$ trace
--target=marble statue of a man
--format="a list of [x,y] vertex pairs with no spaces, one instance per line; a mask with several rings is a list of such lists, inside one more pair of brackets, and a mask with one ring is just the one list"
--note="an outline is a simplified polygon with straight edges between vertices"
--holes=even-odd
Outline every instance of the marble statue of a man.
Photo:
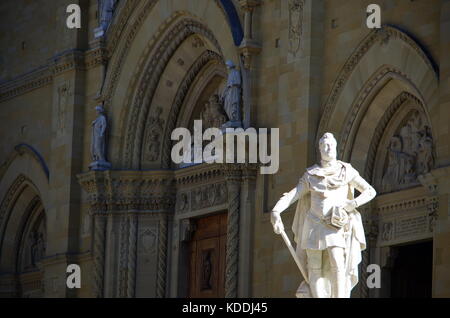
[[224,108],[229,120],[229,123],[232,123],[231,126],[240,126],[241,122],[241,83],[241,73],[237,70],[235,64],[229,60],[225,63],[229,71],[227,81],[227,85],[225,89],[223,94],[223,98]]
[[104,109],[101,105],[95,107],[98,116],[92,123],[91,152],[93,163],[89,166],[93,170],[104,170],[110,168],[111,164],[106,161],[106,136],[107,122]]
[[[350,164],[337,160],[336,146],[337,142],[331,133],[325,133],[319,143],[321,162],[309,168],[300,179],[296,187],[289,192],[284,194],[272,210],[271,219],[275,233],[280,234],[284,229],[280,214],[293,203],[298,200],[296,211],[292,227],[298,259],[308,277],[309,286],[304,280],[297,291],[297,297],[331,298],[349,298],[351,290],[358,283],[358,265],[361,260],[361,252],[366,246],[365,236],[360,213],[355,209],[374,198],[376,193],[372,186],[368,184]],[[361,194],[354,199],[354,189],[358,190]]]

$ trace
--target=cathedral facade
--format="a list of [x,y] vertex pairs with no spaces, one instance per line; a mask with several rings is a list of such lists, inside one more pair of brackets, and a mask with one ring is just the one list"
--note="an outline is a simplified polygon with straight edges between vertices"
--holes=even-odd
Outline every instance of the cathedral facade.
[[[269,213],[281,195],[295,186],[305,169],[318,161],[317,143],[324,132],[332,132],[338,141],[338,159],[350,163],[377,191],[376,199],[358,209],[362,215],[367,244],[360,266],[359,281],[351,297],[450,297],[450,61],[450,0],[379,0],[381,28],[367,27],[369,0],[38,0],[4,0],[0,5],[0,251],[0,297],[293,297],[302,277],[281,238],[273,233]],[[261,174],[258,163],[203,163],[176,165],[171,158],[173,129],[183,127],[193,132],[195,120],[202,120],[204,128],[232,126],[279,129],[279,170],[274,174]],[[66,283],[70,263],[80,266],[81,288],[69,288]],[[75,3],[80,9],[80,28],[68,27],[68,6]],[[368,283],[372,263],[381,269],[381,287],[376,289]],[[292,207],[282,215],[286,228],[290,228],[295,211]]]

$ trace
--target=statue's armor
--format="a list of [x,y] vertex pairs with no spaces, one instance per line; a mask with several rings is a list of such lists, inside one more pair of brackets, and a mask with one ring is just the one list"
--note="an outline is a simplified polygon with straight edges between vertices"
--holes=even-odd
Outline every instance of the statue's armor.
[[304,236],[302,241],[303,245],[302,248],[311,249],[322,250],[332,246],[345,247],[344,228],[338,229],[328,224],[331,217],[331,212],[332,208],[343,204],[347,198],[348,192],[348,183],[335,188],[329,188],[327,185],[327,177],[321,177],[307,174],[305,177],[307,184],[303,185],[309,189],[311,196],[311,206],[306,218],[304,227],[302,232]]

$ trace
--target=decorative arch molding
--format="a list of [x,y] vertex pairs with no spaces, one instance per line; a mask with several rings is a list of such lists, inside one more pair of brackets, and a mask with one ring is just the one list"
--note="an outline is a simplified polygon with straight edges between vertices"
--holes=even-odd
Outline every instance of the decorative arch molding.
[[[134,97],[131,97],[131,91],[129,98],[134,98],[125,103],[130,107],[126,107],[121,113],[128,112],[128,117],[125,113],[121,118],[128,118],[126,123],[123,124],[125,133],[122,139],[121,148],[124,150],[122,160],[123,166],[128,168],[139,169],[139,163],[141,156],[142,141],[146,122],[151,106],[153,97],[157,89],[159,82],[164,71],[174,53],[177,49],[186,39],[195,34],[199,35],[208,40],[219,53],[214,53],[222,56],[221,49],[217,41],[212,33],[207,27],[195,20],[189,19],[182,19],[171,28],[166,34],[155,51],[151,58],[146,59],[148,63],[145,70],[140,76],[140,82],[137,87]],[[194,65],[193,68],[198,67]]]
[[42,262],[45,252],[46,239],[47,235],[45,224],[46,216],[42,201],[34,184],[25,175],[20,175],[9,189],[8,195],[2,203],[0,207],[1,218],[0,221],[0,271],[5,274],[0,279],[0,284],[2,287],[2,293],[8,297],[18,297],[22,296],[29,297],[42,297],[44,293]]
[[[355,117],[359,109],[351,108],[359,103],[354,101],[359,93],[362,100],[370,93],[370,89],[376,88],[376,84],[387,72],[396,73],[410,84],[410,89],[423,99],[429,113],[431,109],[437,105],[438,74],[434,64],[416,42],[405,33],[391,26],[384,26],[383,28],[370,32],[363,40],[344,65],[334,83],[330,94],[323,108],[323,112],[316,137],[317,141],[324,132],[329,131],[339,134],[338,139],[347,148],[346,134],[349,130],[348,126],[343,129],[338,129],[339,123],[343,122],[345,117]],[[351,119],[347,122],[352,123]],[[389,56],[386,52],[390,52]]]
[[19,144],[9,156],[7,162],[0,168],[0,223],[1,225],[2,212],[9,207],[9,203],[16,197],[18,188],[20,190],[20,185],[25,182],[34,188],[36,192],[42,199],[44,207],[47,209],[49,205],[49,174],[47,166],[42,156],[37,150],[30,146],[25,144]]
[[177,91],[176,96],[170,110],[163,141],[163,149],[162,168],[170,168],[171,162],[171,158],[170,158],[172,142],[170,136],[178,121],[181,109],[184,104],[186,96],[188,95],[190,90],[192,90],[193,84],[196,80],[199,74],[212,64],[223,64],[223,57],[215,52],[211,51],[205,51],[195,62],[191,67],[189,71],[185,76]]
[[[17,256],[18,258],[16,262],[16,272],[19,273],[29,270],[33,268],[37,269],[37,262],[41,260],[45,254],[45,242],[47,241],[46,224],[46,216],[42,206],[42,202],[37,194],[30,202],[27,207],[21,221],[17,237],[16,244],[18,252]],[[42,241],[39,247],[39,255],[34,255],[35,259],[28,259],[25,254],[30,252],[30,246],[28,246],[26,241],[30,236],[31,232],[42,225],[43,227],[39,234],[41,234]],[[39,237],[34,238],[39,240]]]
[[11,185],[3,198],[2,202],[0,206],[0,232],[2,235],[0,239],[0,242],[3,236],[5,224],[7,221],[11,208],[26,186],[32,186],[34,189],[34,186],[30,179],[22,174],[20,174],[14,181]]
[[[120,1],[116,9],[111,23],[111,27],[107,29],[107,51],[110,58],[118,46],[118,44],[123,36],[127,37],[127,43],[131,43],[135,36],[137,31],[142,24],[144,18],[156,3],[158,0],[138,0],[134,1]],[[242,22],[239,16],[239,9],[235,6],[231,0],[213,0],[221,10],[229,25],[236,46],[240,45],[243,37]],[[127,32],[127,21],[130,21],[132,14],[137,11],[140,12],[132,26]],[[125,36],[124,33],[128,33]],[[143,9],[138,9],[140,7]]]
[[[20,174],[14,181],[9,188],[0,205],[0,259],[5,259],[4,241],[5,237],[16,237],[15,243],[16,242],[19,229],[25,215],[32,208],[39,202],[43,203],[39,194],[39,191],[33,182],[29,178],[22,174]],[[14,263],[9,263],[11,271],[15,267]],[[0,261],[0,267],[6,264],[2,261]],[[15,211],[16,212],[21,215],[13,215]],[[7,236],[7,232],[11,234]]]
[[410,92],[410,96],[419,96],[423,104],[423,99],[419,91],[415,87],[407,75],[396,68],[388,65],[382,65],[366,82],[361,89],[351,105],[350,110],[346,115],[340,134],[338,148],[339,154],[343,155],[343,160],[349,160],[351,155],[355,137],[359,129],[363,116],[367,114],[367,111],[371,104],[384,88],[388,87],[389,82],[393,80],[398,81],[399,85],[397,89],[404,90],[405,93]]

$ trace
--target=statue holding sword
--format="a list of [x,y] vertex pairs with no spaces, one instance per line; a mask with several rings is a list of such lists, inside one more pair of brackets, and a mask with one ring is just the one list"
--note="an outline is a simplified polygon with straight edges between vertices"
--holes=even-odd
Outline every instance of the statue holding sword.
[[[297,291],[296,297],[330,298],[349,298],[351,290],[358,283],[358,265],[361,260],[361,252],[366,246],[365,236],[360,213],[355,209],[375,198],[376,193],[372,186],[368,184],[350,164],[338,160],[336,151],[337,141],[331,133],[325,133],[319,142],[321,162],[307,169],[295,188],[284,194],[274,207],[271,214],[271,220],[276,234],[281,234],[293,256],[305,280]],[[295,252],[286,234],[280,214],[296,201],[298,201],[292,228],[296,245]],[[354,189],[359,191],[360,195],[354,199]]]

